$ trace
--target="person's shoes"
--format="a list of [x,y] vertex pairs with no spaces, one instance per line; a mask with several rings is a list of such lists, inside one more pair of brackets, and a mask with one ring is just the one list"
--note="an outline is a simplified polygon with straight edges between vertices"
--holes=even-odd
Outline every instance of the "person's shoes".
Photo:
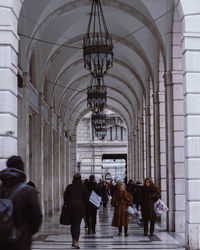
[[78,241],[74,241],[74,248],[76,249],[80,249],[79,244],[78,246]]
[[153,237],[156,235],[154,233],[150,233],[150,236]]
[[72,242],[72,247],[75,247],[74,240]]
[[88,230],[88,235],[92,234],[91,233],[91,230]]
[[96,234],[96,231],[94,230],[92,230],[92,234]]
[[128,233],[125,233],[125,237],[128,237]]
[[121,236],[122,233],[120,232],[119,231],[118,236]]

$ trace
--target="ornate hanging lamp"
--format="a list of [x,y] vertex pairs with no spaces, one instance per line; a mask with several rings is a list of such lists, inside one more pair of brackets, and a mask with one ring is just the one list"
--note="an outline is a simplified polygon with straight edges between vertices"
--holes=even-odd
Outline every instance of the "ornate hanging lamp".
[[83,50],[84,61],[84,65],[93,75],[97,77],[101,77],[105,75],[108,69],[113,66],[113,46],[112,39],[108,31],[105,20],[100,0],[93,0],[91,10],[87,32],[84,37]]
[[105,137],[107,133],[106,118],[106,114],[102,112],[98,113],[93,113],[92,118],[92,124],[95,130],[95,135],[96,135],[98,139],[103,140]]
[[97,78],[93,76],[92,77],[91,82],[87,89],[87,103],[91,110],[96,113],[102,112],[106,106],[107,102],[107,90],[105,84],[104,86],[104,81],[103,77],[99,77]]

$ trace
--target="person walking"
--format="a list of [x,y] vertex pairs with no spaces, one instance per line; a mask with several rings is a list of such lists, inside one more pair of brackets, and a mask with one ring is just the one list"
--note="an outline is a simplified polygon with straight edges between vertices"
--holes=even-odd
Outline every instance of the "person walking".
[[78,242],[79,240],[80,232],[80,228],[81,222],[84,217],[86,213],[88,198],[88,193],[86,188],[84,184],[82,184],[81,178],[80,174],[76,173],[73,178],[73,180],[72,184],[68,185],[65,191],[64,196],[64,202],[67,206],[70,220],[71,228],[72,242],[72,246],[77,249],[80,249]]
[[157,217],[154,210],[154,204],[160,197],[160,193],[158,189],[153,183],[152,179],[148,178],[146,178],[144,182],[144,186],[141,189],[141,209],[144,226],[144,236],[147,236],[148,234],[148,225],[150,221],[150,235],[153,236],[154,234],[155,222],[157,218]]
[[103,207],[106,208],[108,200],[109,200],[108,197],[109,193],[108,186],[106,181],[103,181],[101,185],[101,192],[103,204]]
[[[88,234],[96,234],[96,220],[97,212],[98,208],[95,205],[88,201],[87,214],[87,220],[88,230]],[[86,184],[88,191],[89,198],[93,190],[97,195],[101,196],[101,194],[100,185],[97,184],[94,175],[90,175],[89,180],[90,181]]]
[[123,184],[119,184],[118,186],[118,190],[115,192],[111,201],[111,204],[114,208],[114,213],[112,222],[112,226],[114,227],[118,227],[119,231],[118,236],[121,236],[122,232],[122,227],[124,227],[125,238],[126,237],[128,236],[128,232],[129,216],[127,210],[128,206],[134,205],[133,204],[133,199],[130,193],[125,189],[125,185]]
[[[42,222],[42,215],[38,198],[37,191],[33,187],[24,184],[26,177],[24,170],[24,163],[20,156],[16,156],[14,155],[8,159],[7,164],[7,169],[0,172],[0,178],[1,182],[0,191],[0,199],[11,199],[13,204],[14,210],[14,215],[13,219],[14,221],[14,225],[20,233],[19,239],[15,242],[4,241],[4,239],[0,239],[0,249],[5,250],[30,250],[32,241],[32,235],[38,231],[40,226]],[[12,194],[13,198],[10,198]],[[14,192],[16,194],[13,196]]]

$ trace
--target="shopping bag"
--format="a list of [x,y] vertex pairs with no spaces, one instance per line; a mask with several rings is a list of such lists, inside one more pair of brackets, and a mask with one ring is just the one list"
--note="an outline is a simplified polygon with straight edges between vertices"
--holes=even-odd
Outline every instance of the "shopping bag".
[[162,215],[168,211],[169,211],[168,207],[165,205],[164,201],[163,201],[159,199],[159,200],[154,203],[154,210],[157,216],[161,216]]
[[138,211],[136,207],[134,205],[132,206],[128,206],[127,211],[129,215],[138,215]]
[[101,202],[102,198],[93,191],[92,192],[90,196],[89,201],[90,202],[98,208],[100,207]]
[[60,216],[60,224],[63,225],[70,225],[71,224],[70,219],[68,208],[66,204],[64,204],[62,208],[62,210]]

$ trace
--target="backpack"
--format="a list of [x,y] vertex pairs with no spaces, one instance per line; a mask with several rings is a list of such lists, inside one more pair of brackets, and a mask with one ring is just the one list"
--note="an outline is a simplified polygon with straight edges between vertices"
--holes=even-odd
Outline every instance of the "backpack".
[[9,196],[8,198],[0,199],[0,242],[5,242],[3,243],[11,242],[15,242],[19,241],[21,234],[20,230],[16,228],[16,227],[14,224],[14,206],[12,200],[16,195],[18,193],[24,188],[25,184],[20,184]]

